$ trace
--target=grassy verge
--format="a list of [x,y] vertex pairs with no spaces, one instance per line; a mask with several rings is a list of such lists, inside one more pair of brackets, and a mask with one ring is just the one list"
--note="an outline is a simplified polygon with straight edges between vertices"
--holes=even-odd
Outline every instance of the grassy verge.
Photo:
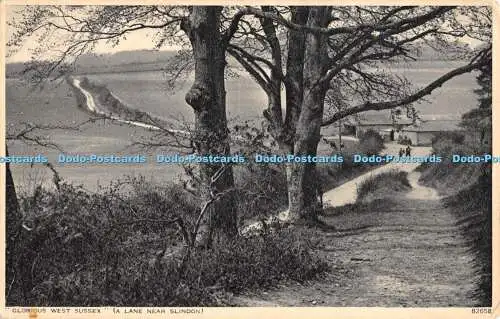
[[364,202],[382,198],[391,197],[405,192],[409,190],[411,186],[408,180],[408,173],[402,171],[392,170],[371,177],[363,181],[357,188],[357,201]]
[[491,307],[492,303],[492,204],[491,199],[492,193],[491,180],[481,181],[445,199],[445,204],[456,217],[461,221],[460,228],[463,235],[468,241],[469,245],[475,256],[473,263],[478,279],[478,288],[474,293],[474,297],[481,302],[477,306]]
[[491,168],[476,163],[464,164],[452,163],[450,159],[454,154],[460,154],[464,156],[487,153],[488,151],[479,149],[476,144],[466,142],[462,139],[457,138],[454,134],[450,136],[443,134],[433,141],[433,153],[442,157],[443,161],[439,163],[424,163],[416,169],[421,172],[420,182],[427,186],[435,188],[442,195],[451,195],[461,190],[472,186],[485,171]]

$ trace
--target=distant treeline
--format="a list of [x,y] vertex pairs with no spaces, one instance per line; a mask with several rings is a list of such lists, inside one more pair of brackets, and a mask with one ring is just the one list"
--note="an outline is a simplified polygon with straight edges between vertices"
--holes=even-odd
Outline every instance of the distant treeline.
[[[162,70],[168,61],[177,54],[177,51],[138,50],[132,51],[124,51],[111,54],[85,54],[79,57],[74,66],[73,74],[77,75],[86,74],[109,73],[152,71]],[[418,56],[418,61],[434,61],[455,60],[454,55],[436,51],[430,47],[425,47],[420,49],[419,54],[411,54]],[[10,63],[6,65],[6,78],[18,77],[26,67],[24,62]],[[467,49],[468,45],[464,43],[463,48]]]
[[[108,73],[130,72],[149,71],[161,70],[169,60],[178,53],[174,51],[140,50],[135,51],[126,51],[110,54],[86,54],[79,57],[74,66],[73,74],[85,74]],[[27,65],[25,62],[19,62],[17,63],[10,63],[6,65],[6,78],[18,77],[25,69]]]

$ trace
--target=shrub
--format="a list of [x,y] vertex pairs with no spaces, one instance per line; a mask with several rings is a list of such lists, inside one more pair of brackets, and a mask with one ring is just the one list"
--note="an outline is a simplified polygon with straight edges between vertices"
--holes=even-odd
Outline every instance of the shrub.
[[408,180],[408,173],[406,172],[395,170],[381,173],[365,180],[357,187],[357,201],[365,201],[370,199],[386,197],[390,197],[396,193],[407,191],[411,186]]
[[239,292],[246,289],[269,287],[284,279],[301,281],[313,278],[326,270],[326,265],[313,255],[309,245],[292,231],[286,230],[251,238],[239,238],[221,243],[212,249],[194,249],[190,251],[183,245],[182,238],[174,224],[170,222],[174,216],[183,216],[188,223],[196,214],[200,206],[196,198],[176,185],[161,187],[149,184],[142,179],[134,179],[126,182],[119,182],[97,194],[92,194],[67,184],[62,184],[59,192],[52,192],[39,187],[33,196],[21,199],[21,206],[25,217],[25,227],[14,248],[18,261],[6,267],[14,268],[21,283],[21,292],[10,293],[6,304],[21,306],[101,306],[106,305],[125,306],[190,306],[217,305],[224,302],[223,295],[227,292]]
[[263,215],[268,215],[283,207],[287,204],[287,190],[286,177],[284,169],[284,165],[266,165],[250,163],[249,165],[234,167],[235,183],[237,188],[238,204],[238,212],[241,219],[248,219],[256,217],[263,217]]
[[456,135],[443,134],[433,141],[433,153],[442,157],[444,160],[438,163],[426,164],[422,164],[419,169],[422,173],[420,179],[425,185],[437,188],[442,194],[452,194],[461,189],[466,188],[474,183],[485,168],[484,164],[471,163],[469,164],[458,164],[450,162],[453,154],[470,155],[477,154],[475,146],[467,143],[456,143],[459,142],[464,142],[460,135]]
[[359,149],[360,153],[368,155],[375,155],[379,153],[384,147],[384,141],[382,137],[376,132],[372,130],[368,130],[360,136]]
[[286,231],[261,237],[243,238],[228,242],[211,250],[194,250],[184,263],[171,259],[159,259],[153,255],[145,256],[123,256],[119,263],[107,269],[98,263],[94,267],[71,272],[63,276],[54,276],[35,287],[36,294],[35,305],[80,305],[96,306],[100,305],[133,306],[210,306],[224,304],[224,292],[238,293],[248,289],[265,288],[273,286],[280,280],[289,279],[301,282],[315,277],[328,269],[325,262],[320,261],[311,254],[309,247],[290,231]]
[[459,132],[440,132],[436,134],[432,140],[433,145],[439,141],[446,140],[451,140],[453,144],[463,144],[465,140],[465,136],[463,133]]

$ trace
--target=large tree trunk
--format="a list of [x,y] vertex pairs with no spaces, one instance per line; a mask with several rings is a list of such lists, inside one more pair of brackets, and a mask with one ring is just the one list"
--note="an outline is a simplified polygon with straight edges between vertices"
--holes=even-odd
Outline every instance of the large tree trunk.
[[[303,95],[295,135],[294,154],[298,156],[316,155],[320,136],[324,100],[327,89],[327,83],[320,82],[321,77],[325,74],[328,64],[326,36],[320,34],[308,33],[305,40],[305,50],[303,74]],[[289,213],[292,221],[303,220],[315,220],[318,208],[318,191],[319,187],[315,163],[295,163],[291,165],[287,174],[288,180]],[[329,11],[328,7],[311,7],[307,23],[310,27],[326,27],[328,23]]]
[[[283,138],[279,147],[286,149],[289,154],[294,154],[294,146],[296,135],[296,127],[298,122],[303,96],[303,77],[305,46],[306,34],[299,30],[289,29],[288,33],[288,48],[286,68],[286,79],[285,83],[286,99],[286,113]],[[288,189],[288,199],[291,219],[296,220],[300,218],[298,207],[303,207],[298,186],[301,182],[298,179],[299,175],[296,171],[297,168],[295,164],[287,164],[285,168]],[[306,25],[309,13],[309,7],[291,7],[291,22],[301,25]]]
[[[292,163],[289,168],[287,174],[289,206],[289,211],[291,220],[316,220],[316,214],[320,208],[318,204],[319,195],[321,187],[316,171],[316,165],[312,162],[304,163]],[[302,104],[301,113],[297,124],[296,139],[294,147],[296,156],[317,156],[317,148],[320,138],[320,132],[323,110],[323,101],[325,93],[325,89],[318,87],[310,89],[308,88],[304,89],[305,96]]]
[[[275,67],[270,70],[269,79],[266,90],[268,98],[268,108],[264,110],[263,114],[269,123],[269,131],[280,147],[283,139],[283,124],[281,98],[281,90],[282,78],[277,70],[282,68],[282,57],[281,48],[275,26],[272,20],[264,18],[260,18],[261,25],[271,49],[271,57],[272,63]],[[262,10],[265,12],[274,12],[271,6],[262,6]]]
[[[300,113],[300,110],[303,97],[303,80],[304,60],[306,35],[303,31],[291,29],[288,32],[288,48],[286,68],[286,79],[285,83],[286,99],[286,113],[283,138],[283,143],[288,149],[291,154],[294,150],[295,135],[296,127]],[[306,25],[309,13],[309,7],[302,7],[291,7],[291,22],[300,25]]]
[[[224,79],[225,63],[225,48],[220,33],[220,25],[221,7],[213,6],[192,6],[189,18],[182,23],[182,27],[189,37],[192,45],[195,62],[195,80],[190,90],[186,95],[186,101],[194,109],[195,117],[195,129],[193,140],[198,155],[230,155],[226,114],[226,95]],[[226,167],[218,179],[214,182],[213,177],[222,168],[221,164],[200,164],[200,173],[206,188],[204,192],[205,200],[209,201],[215,195],[224,193],[219,199],[213,202],[201,222],[197,241],[199,245],[210,246],[213,238],[233,237],[237,234],[236,207],[233,192],[229,191],[234,187],[233,173],[231,167]]]
[[[305,33],[300,30],[292,29],[288,30],[288,48],[286,66],[286,75],[284,80],[276,69],[282,69],[282,55],[281,48],[274,23],[271,19],[261,18],[260,21],[267,40],[270,43],[272,64],[276,67],[270,70],[268,85],[264,88],[268,97],[268,107],[264,112],[264,116],[268,121],[270,125],[269,130],[278,145],[280,152],[285,155],[293,153],[294,145],[296,124],[300,113],[300,108],[302,100],[302,88],[305,41]],[[307,21],[309,11],[309,7],[296,7],[294,5],[291,9],[291,22],[298,25],[305,25]],[[282,117],[281,83],[285,83],[286,99],[286,116],[284,120]],[[264,12],[273,12],[273,8],[266,6],[261,6]]]

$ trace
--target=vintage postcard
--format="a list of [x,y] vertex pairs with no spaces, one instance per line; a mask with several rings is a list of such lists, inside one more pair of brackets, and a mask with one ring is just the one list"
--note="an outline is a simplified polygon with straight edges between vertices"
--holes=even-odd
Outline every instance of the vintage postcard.
[[498,4],[494,1],[399,1],[311,2],[295,0],[283,3],[143,1],[8,1],[0,2],[2,130],[1,179],[2,288],[0,318],[300,318],[312,316],[323,318],[422,318],[500,318],[499,250],[499,209],[496,191],[500,161],[494,106],[499,101],[494,62],[498,59]]

